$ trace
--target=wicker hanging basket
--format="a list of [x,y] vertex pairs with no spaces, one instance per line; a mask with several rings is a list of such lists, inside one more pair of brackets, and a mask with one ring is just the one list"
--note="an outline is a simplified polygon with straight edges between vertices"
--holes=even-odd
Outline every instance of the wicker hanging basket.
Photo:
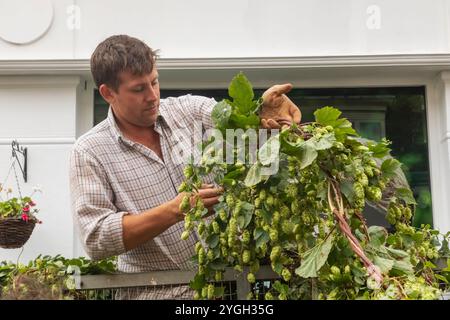
[[19,218],[0,218],[0,247],[7,249],[13,249],[22,247],[26,243],[30,237],[32,233],[36,223],[35,219],[31,219],[28,221],[24,221]]

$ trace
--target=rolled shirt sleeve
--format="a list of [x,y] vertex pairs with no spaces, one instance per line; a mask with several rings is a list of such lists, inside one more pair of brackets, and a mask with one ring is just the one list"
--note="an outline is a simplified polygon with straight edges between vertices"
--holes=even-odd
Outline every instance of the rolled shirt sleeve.
[[85,250],[90,257],[95,260],[102,259],[121,254],[125,252],[125,248],[123,240],[123,227],[122,220],[124,215],[129,213],[118,211],[113,202],[114,195],[106,177],[106,174],[101,165],[96,159],[85,150],[75,147],[72,151],[70,157],[70,188],[72,207],[74,220],[81,236],[81,240]]

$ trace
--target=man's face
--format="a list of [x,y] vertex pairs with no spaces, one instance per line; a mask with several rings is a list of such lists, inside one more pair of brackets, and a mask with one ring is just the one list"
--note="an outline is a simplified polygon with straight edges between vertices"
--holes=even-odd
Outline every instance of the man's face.
[[150,127],[154,125],[158,114],[160,101],[160,91],[158,77],[158,73],[155,66],[150,74],[140,75],[134,75],[128,71],[124,71],[119,75],[120,85],[116,92],[110,89],[110,99],[107,99],[112,106],[115,115],[119,121],[140,127]]

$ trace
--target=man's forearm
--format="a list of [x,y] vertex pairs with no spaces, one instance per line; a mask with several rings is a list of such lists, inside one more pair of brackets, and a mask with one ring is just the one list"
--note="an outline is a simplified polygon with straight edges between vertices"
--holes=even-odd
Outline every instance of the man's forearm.
[[123,239],[125,248],[127,251],[133,249],[142,244],[152,239],[160,234],[176,223],[180,221],[180,214],[174,211],[174,209],[167,202],[159,206],[143,212],[137,215],[123,215]]

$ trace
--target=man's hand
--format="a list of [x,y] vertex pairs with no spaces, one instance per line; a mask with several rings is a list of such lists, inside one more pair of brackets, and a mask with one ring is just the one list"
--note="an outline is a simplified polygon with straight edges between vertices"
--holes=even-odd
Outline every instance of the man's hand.
[[301,120],[301,110],[284,94],[288,92],[292,89],[292,85],[288,83],[289,84],[278,85],[274,85],[264,92],[263,97],[263,105],[260,113],[261,123],[262,127],[268,129],[279,129],[286,126],[290,126],[293,122],[299,124]]
[[[199,198],[203,201],[204,207],[209,210],[209,214],[213,214],[213,206],[219,202],[219,197],[223,192],[223,188],[214,188],[214,185],[203,184],[201,188],[196,193],[192,193],[190,200],[190,207],[195,207],[196,199]],[[173,199],[169,203],[171,208],[170,212],[176,212],[177,220],[180,221],[184,219],[184,214],[178,209],[185,195],[189,193],[183,192],[179,194]]]

